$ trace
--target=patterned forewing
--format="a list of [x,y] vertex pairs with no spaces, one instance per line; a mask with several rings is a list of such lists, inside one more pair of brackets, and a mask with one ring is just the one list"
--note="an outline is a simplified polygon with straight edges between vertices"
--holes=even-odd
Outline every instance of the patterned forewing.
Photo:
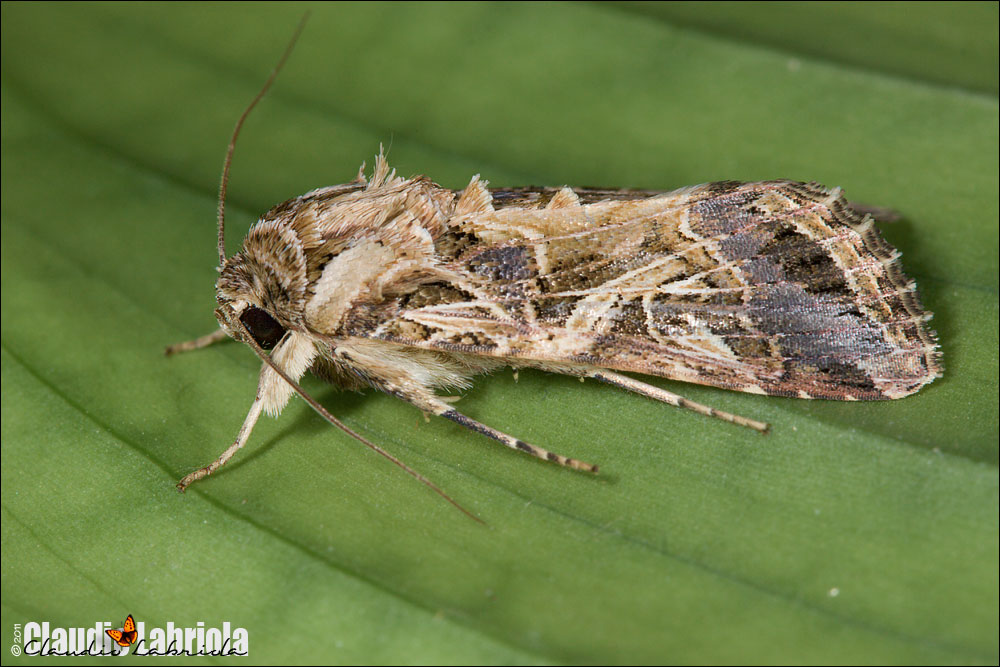
[[898,268],[896,252],[882,240],[871,221],[853,212],[839,193],[816,185],[777,181],[761,183],[716,183],[668,193],[524,188],[492,192],[491,211],[456,219],[438,242],[441,260],[453,277],[423,284],[417,290],[378,307],[378,315],[354,320],[369,323],[351,333],[434,349],[508,358],[515,364],[598,366],[759,393],[849,400],[894,398],[913,393],[940,373],[935,343],[912,285]]

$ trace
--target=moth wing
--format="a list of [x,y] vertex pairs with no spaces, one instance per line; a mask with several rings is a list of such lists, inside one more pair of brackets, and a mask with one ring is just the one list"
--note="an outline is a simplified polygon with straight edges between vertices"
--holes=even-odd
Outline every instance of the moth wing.
[[456,219],[438,244],[444,264],[455,278],[426,284],[381,306],[379,316],[354,333],[425,348],[510,359],[513,364],[553,368],[598,367],[637,372],[749,392],[843,400],[896,398],[911,394],[940,374],[939,355],[913,284],[900,271],[897,252],[882,239],[871,220],[854,212],[838,191],[813,184],[775,181],[758,183],[715,183],[667,193],[626,191],[519,188],[492,192],[489,206]]

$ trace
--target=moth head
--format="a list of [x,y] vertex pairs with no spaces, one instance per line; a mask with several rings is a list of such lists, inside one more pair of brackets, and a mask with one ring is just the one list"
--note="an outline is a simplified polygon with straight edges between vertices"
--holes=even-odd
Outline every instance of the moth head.
[[254,226],[246,238],[242,250],[225,261],[216,285],[218,306],[216,314],[223,328],[234,338],[243,340],[247,331],[263,349],[271,349],[278,345],[288,331],[304,329],[303,317],[306,289],[306,263],[301,244],[296,234],[286,227],[265,219]]

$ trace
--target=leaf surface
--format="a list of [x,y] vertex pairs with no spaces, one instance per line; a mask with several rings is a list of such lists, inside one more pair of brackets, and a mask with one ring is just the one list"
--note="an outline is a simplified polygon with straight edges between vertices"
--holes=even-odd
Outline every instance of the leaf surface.
[[[596,479],[537,462],[383,395],[339,393],[314,380],[305,384],[336,415],[428,476],[488,523],[476,524],[293,401],[278,420],[262,420],[248,445],[226,469],[180,497],[172,487],[179,477],[214,458],[231,442],[253,397],[258,363],[241,345],[225,344],[167,360],[162,347],[213,330],[216,183],[231,125],[266,77],[300,16],[283,5],[3,5],[2,152],[2,617],[8,647],[15,622],[81,628],[131,615],[148,626],[232,623],[249,629],[251,657],[260,663],[504,663],[794,662],[995,663],[998,658],[998,234],[998,107],[996,93],[996,5],[992,6],[992,53],[948,48],[949,24],[935,7],[897,6],[907,29],[885,32],[882,52],[904,53],[921,34],[930,59],[940,49],[941,72],[922,78],[873,55],[860,67],[855,44],[887,9],[848,7],[835,25],[764,5],[779,33],[816,30],[845,56],[724,30],[739,14],[694,24],[682,17],[603,5],[339,5],[317,7],[287,68],[243,131],[232,173],[228,246],[231,253],[257,214],[308,189],[350,180],[383,142],[400,174],[424,173],[445,186],[462,187],[475,172],[496,186],[574,184],[668,189],[713,180],[791,178],[842,186],[852,200],[898,209],[905,219],[883,227],[935,318],[947,368],[943,378],[902,402],[852,404],[768,398],[652,380],[697,401],[773,423],[768,437],[575,379],[525,371],[481,377],[460,403],[464,413],[556,451],[603,465]],[[985,9],[961,5],[953,10],[963,26]]]

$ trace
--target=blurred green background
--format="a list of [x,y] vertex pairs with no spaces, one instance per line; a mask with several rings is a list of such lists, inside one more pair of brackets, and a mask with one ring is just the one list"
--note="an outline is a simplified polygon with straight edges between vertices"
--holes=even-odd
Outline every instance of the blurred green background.
[[998,4],[490,4],[318,5],[277,87],[249,120],[236,153],[229,202],[230,253],[260,211],[312,188],[347,181],[386,143],[393,167],[458,188],[477,172],[494,185],[604,185],[667,189],[713,180],[791,178],[842,186],[852,200],[898,209],[905,219],[883,227],[936,319],[947,371],[942,379],[902,402],[851,405],[769,398],[653,380],[696,401],[773,423],[768,437],[590,383],[529,371],[482,377],[460,402],[466,414],[558,452],[602,464],[597,479],[544,465],[383,395],[340,393],[312,379],[305,386],[348,424],[424,473],[488,523],[480,527],[293,400],[279,419],[260,422],[247,448],[224,471],[180,496],[172,486],[180,476],[213,459],[231,442],[252,400],[259,363],[236,343],[165,360],[162,347],[214,329],[215,195],[224,150],[234,121],[267,76],[306,6],[295,4],[4,4],[2,10],[2,610],[4,664],[28,661],[10,655],[14,625],[33,620],[74,627],[134,616],[150,626],[234,623],[250,630],[250,657],[257,662],[473,663],[996,663],[998,659]]

